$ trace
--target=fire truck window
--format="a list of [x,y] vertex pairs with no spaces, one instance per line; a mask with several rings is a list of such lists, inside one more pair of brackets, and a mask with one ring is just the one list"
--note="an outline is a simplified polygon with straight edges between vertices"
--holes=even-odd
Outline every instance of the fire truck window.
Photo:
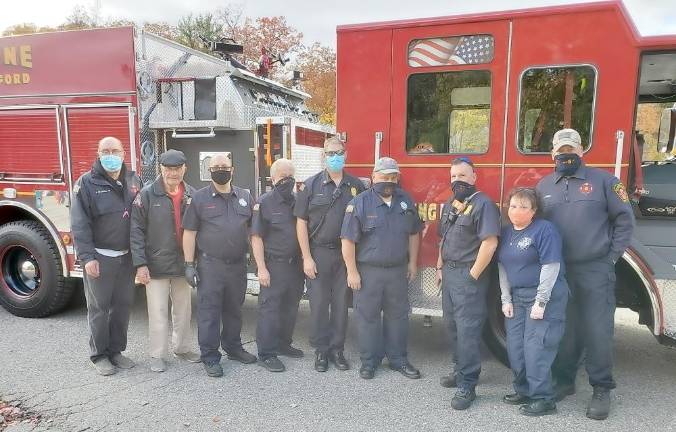
[[435,38],[414,40],[409,44],[408,57],[408,65],[411,67],[419,67],[442,66],[462,64],[482,64],[489,63],[493,60],[494,54],[494,39],[492,35],[470,35],[440,38]]
[[409,76],[408,84],[406,148],[409,154],[429,154],[482,153],[487,151],[489,143],[491,96],[491,71],[477,71],[474,70],[418,74]]
[[536,68],[528,69],[523,73],[521,81],[518,138],[518,149],[524,153],[539,153],[550,152],[552,145],[551,141],[555,132],[563,128],[574,128],[580,133],[586,151],[591,145],[596,84],[596,71],[592,66],[577,66]]

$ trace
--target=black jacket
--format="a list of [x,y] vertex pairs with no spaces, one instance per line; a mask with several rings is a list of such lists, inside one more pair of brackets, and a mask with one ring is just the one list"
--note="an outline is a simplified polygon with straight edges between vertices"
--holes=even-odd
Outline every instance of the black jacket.
[[[133,205],[132,212],[131,235],[131,250],[134,267],[147,266],[152,278],[178,277],[184,275],[184,258],[182,248],[178,245],[174,214],[173,201],[165,190],[162,178],[158,177],[153,183],[144,187],[138,195]],[[195,190],[195,189],[184,182],[184,194],[181,204],[181,220]]]
[[77,256],[83,265],[97,258],[95,248],[108,249],[120,251],[130,249],[129,239],[132,203],[141,187],[141,181],[133,171],[127,171],[126,166],[123,164],[118,180],[113,180],[103,168],[98,158],[90,171],[82,175],[73,188],[74,195],[71,211],[71,224]]

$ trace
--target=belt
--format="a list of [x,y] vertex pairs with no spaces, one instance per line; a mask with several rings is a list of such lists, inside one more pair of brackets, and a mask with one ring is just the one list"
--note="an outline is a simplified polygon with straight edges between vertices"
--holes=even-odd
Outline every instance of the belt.
[[359,265],[364,265],[372,267],[381,268],[392,268],[401,266],[406,265],[406,262],[396,263],[376,263],[358,262]]
[[96,252],[100,254],[101,255],[108,257],[120,257],[126,255],[129,251],[128,249],[122,250],[115,250],[100,248],[95,248]]
[[470,267],[475,263],[473,262],[464,262],[452,261],[448,260],[450,261],[445,261],[443,262],[444,266],[448,266],[450,268],[461,268]]
[[268,261],[276,262],[281,263],[290,263],[288,264],[297,263],[299,260],[299,256],[290,256],[292,257],[270,254],[266,253],[265,256],[265,260]]
[[324,243],[324,244],[312,242],[311,245],[313,247],[325,248],[332,249],[340,249],[341,247],[341,242],[333,243]]
[[238,264],[243,262],[244,261],[244,257],[234,258],[231,259],[227,258],[216,257],[205,253],[201,253],[200,255],[205,258],[210,259],[217,260],[222,262],[226,264]]

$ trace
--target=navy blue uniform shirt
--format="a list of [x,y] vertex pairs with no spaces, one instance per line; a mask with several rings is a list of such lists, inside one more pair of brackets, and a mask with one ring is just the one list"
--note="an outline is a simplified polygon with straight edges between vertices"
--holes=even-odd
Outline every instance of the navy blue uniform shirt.
[[[498,260],[503,266],[506,272],[510,287],[514,288],[523,287],[538,287],[540,280],[540,275],[543,264],[562,263],[562,244],[560,236],[555,226],[547,220],[535,218],[529,226],[522,230],[518,231],[510,224],[503,228],[497,254]],[[559,279],[563,274],[562,267],[559,273]]]
[[253,215],[251,233],[260,237],[263,239],[265,255],[269,254],[279,257],[285,257],[292,258],[301,255],[296,233],[296,219],[293,214],[293,209],[295,200],[285,201],[283,197],[274,189],[259,197],[253,209]]
[[409,236],[420,232],[423,226],[414,204],[408,193],[397,187],[392,197],[391,205],[389,207],[374,190],[370,189],[354,198],[346,209],[341,232],[341,237],[356,243],[356,258],[358,263],[382,266],[393,266],[408,263],[408,252]]
[[[336,193],[336,186],[326,170],[324,170],[306,180],[301,186],[297,194],[294,209],[294,215],[308,222],[308,234],[312,234],[317,228],[323,215],[327,214],[321,227],[311,239],[311,243],[324,245],[340,243],[341,226],[347,205],[354,197],[365,190],[363,183],[358,179],[344,172],[339,191]],[[327,213],[327,209],[333,198],[334,194],[338,195],[334,203]]]
[[451,221],[450,214],[454,197],[450,198],[444,206],[440,222],[439,233],[441,237],[441,246],[442,258],[444,262],[448,261],[464,263],[473,263],[476,259],[482,241],[489,237],[500,235],[500,218],[499,211],[495,203],[484,192],[477,192],[467,203],[466,208],[456,217],[455,222]]
[[618,179],[608,172],[597,168],[590,168],[583,164],[574,175],[567,178],[556,172],[545,177],[538,183],[536,190],[544,218],[553,222],[560,232],[563,242],[563,254],[565,262],[581,262],[590,260],[608,258],[616,262],[630,243],[635,221],[633,213],[625,187]]
[[194,193],[190,204],[187,208],[183,218],[182,225],[185,230],[197,231],[197,247],[200,252],[216,258],[231,260],[243,258],[248,250],[248,237],[254,203],[250,193],[244,189],[234,186],[229,194],[220,194],[211,184]]

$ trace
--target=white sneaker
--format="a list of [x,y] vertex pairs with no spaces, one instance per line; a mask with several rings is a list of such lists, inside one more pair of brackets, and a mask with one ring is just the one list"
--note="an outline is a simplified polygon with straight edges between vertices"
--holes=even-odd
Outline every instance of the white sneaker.
[[201,358],[200,354],[193,352],[186,352],[184,353],[174,353],[175,356],[180,359],[183,360],[193,363],[199,363],[201,362]]
[[166,362],[161,358],[152,358],[151,360],[150,367],[151,371],[156,372],[162,372],[166,371],[167,367]]
[[104,357],[92,363],[92,364],[98,373],[103,376],[107,376],[112,375],[116,373],[116,369],[114,365],[110,361],[108,358]]

